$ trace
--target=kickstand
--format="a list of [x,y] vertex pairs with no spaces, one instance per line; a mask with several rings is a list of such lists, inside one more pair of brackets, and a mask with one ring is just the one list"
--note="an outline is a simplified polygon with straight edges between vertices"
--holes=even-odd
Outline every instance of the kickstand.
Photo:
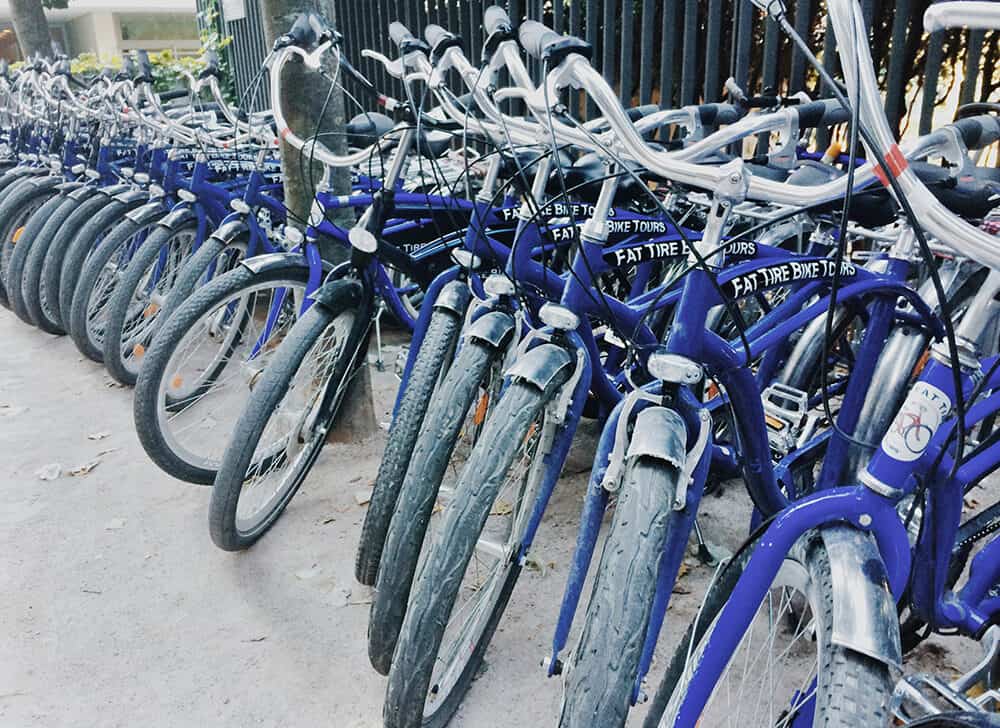
[[386,308],[384,301],[380,300],[378,306],[374,319],[376,339],[377,357],[375,363],[376,370],[380,372],[384,371],[384,363],[382,351],[381,318]]
[[718,564],[718,560],[709,547],[704,538],[699,522],[696,517],[694,524],[694,530],[697,541],[697,558],[705,565],[714,567]]

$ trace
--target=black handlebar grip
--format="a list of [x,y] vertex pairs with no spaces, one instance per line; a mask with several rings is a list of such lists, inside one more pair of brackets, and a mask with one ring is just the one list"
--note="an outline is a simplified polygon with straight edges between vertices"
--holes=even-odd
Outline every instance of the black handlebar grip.
[[488,7],[484,12],[483,21],[484,28],[487,35],[491,35],[503,27],[511,28],[512,26],[509,16],[503,8],[496,5]]
[[731,124],[738,120],[742,115],[741,111],[735,105],[724,103],[710,103],[697,106],[698,110],[699,119],[702,125],[707,126],[726,125]]
[[394,44],[399,47],[408,42],[412,42],[416,40],[410,31],[399,21],[393,21],[389,27],[389,35]]
[[316,38],[314,30],[308,14],[303,14],[298,16],[286,35],[290,38],[292,44],[304,49],[311,47],[315,42]]
[[825,99],[804,104],[794,107],[798,115],[800,128],[808,128],[826,126],[831,126],[847,122],[850,118],[850,111],[846,109],[835,99]]
[[547,47],[560,40],[560,35],[540,22],[528,20],[519,25],[519,41],[527,54],[537,59],[542,59]]
[[979,116],[965,118],[955,122],[951,125],[959,134],[968,149],[972,150],[985,148],[1000,139],[1000,119],[992,115],[981,115]]
[[453,33],[436,24],[430,24],[425,28],[424,35],[427,42],[432,48],[436,48],[438,44],[444,41],[454,40],[456,37]]

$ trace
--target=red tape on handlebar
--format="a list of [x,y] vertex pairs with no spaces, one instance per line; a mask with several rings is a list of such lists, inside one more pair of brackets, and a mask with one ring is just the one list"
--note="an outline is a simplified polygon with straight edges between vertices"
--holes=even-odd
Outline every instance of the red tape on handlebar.
[[[907,161],[897,144],[893,144],[885,156],[885,162],[889,173],[894,178],[898,178],[908,166]],[[874,168],[874,173],[885,187],[890,187],[889,177],[881,166],[876,164]]]

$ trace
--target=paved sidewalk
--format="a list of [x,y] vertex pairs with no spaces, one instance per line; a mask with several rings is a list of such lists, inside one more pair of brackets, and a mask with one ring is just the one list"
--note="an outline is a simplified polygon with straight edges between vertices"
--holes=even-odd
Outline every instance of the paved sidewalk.
[[[0,308],[0,596],[0,724],[3,728],[249,726],[378,728],[385,683],[368,665],[365,640],[370,592],[353,581],[354,552],[364,513],[354,494],[370,485],[377,468],[381,442],[327,448],[306,484],[275,528],[249,552],[233,555],[213,547],[207,533],[208,489],[171,480],[148,461],[132,429],[130,390],[112,386],[102,367],[81,357],[68,338],[53,338],[25,325]],[[561,685],[545,678],[539,664],[549,644],[572,546],[589,462],[585,437],[558,489],[539,538],[536,556],[546,568],[525,573],[487,657],[487,666],[452,725],[456,728],[555,725]],[[731,487],[723,499],[707,498],[703,524],[709,536],[735,547],[749,511],[745,496]],[[396,384],[389,373],[375,373],[376,415],[385,421]],[[670,610],[671,625],[686,626],[693,598],[680,596]],[[696,564],[681,586],[698,595],[711,571]],[[63,474],[55,480],[41,480],[38,469],[59,462]],[[90,473],[73,477],[68,471],[99,459]],[[950,656],[937,650],[928,659],[950,665]],[[396,349],[388,347],[385,359],[392,363]]]

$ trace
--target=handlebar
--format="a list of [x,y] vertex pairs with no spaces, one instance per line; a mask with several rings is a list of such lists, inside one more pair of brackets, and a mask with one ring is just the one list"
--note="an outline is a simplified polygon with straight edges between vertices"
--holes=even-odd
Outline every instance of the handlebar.
[[499,31],[510,31],[512,27],[510,19],[506,11],[500,6],[493,5],[489,7],[484,11],[483,22],[485,31],[487,35],[492,35]]
[[971,150],[981,149],[992,144],[1000,139],[1000,118],[992,115],[983,115],[961,119],[950,125],[961,137],[966,147]]
[[791,107],[798,115],[799,124],[800,128],[809,128],[831,126],[844,123],[850,120],[850,112],[846,109],[835,99],[823,99]]

